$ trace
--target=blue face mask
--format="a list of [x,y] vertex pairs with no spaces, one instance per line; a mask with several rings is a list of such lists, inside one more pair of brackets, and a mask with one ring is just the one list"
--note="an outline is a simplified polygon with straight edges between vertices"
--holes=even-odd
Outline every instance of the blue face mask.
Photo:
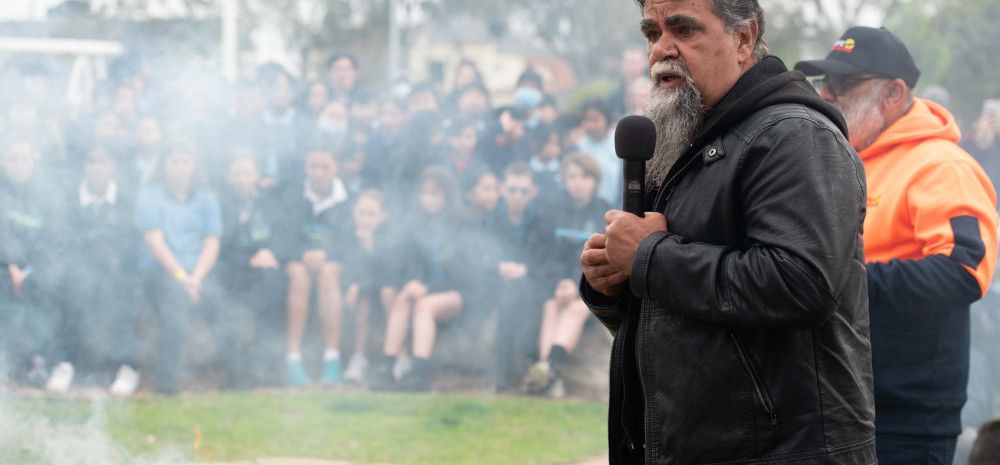
[[542,103],[543,95],[540,91],[534,88],[526,87],[521,87],[516,90],[514,98],[517,107],[524,109],[533,109],[538,107]]

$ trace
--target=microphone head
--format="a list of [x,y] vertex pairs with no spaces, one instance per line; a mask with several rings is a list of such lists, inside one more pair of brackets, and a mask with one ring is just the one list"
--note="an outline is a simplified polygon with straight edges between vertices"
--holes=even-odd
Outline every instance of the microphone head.
[[615,149],[618,157],[624,160],[635,161],[646,161],[652,158],[655,148],[657,137],[656,129],[654,124],[647,116],[633,115],[623,119],[618,123],[615,134]]

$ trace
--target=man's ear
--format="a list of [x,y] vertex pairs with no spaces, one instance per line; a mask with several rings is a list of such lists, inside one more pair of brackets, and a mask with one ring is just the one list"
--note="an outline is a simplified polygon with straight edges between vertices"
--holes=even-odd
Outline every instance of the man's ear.
[[908,106],[911,93],[907,84],[901,79],[896,78],[888,82],[883,91],[884,93],[882,100],[887,110],[888,109],[901,111]]
[[759,25],[757,20],[753,20],[749,25],[740,28],[735,31],[735,36],[737,48],[737,54],[740,65],[744,65],[753,57],[754,51],[759,35]]

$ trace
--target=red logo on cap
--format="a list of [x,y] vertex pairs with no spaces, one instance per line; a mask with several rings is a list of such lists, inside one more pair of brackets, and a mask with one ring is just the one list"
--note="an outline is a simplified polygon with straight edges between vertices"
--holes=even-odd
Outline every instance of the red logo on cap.
[[837,41],[832,50],[833,51],[838,51],[848,53],[852,53],[856,45],[855,39],[847,39],[843,40]]

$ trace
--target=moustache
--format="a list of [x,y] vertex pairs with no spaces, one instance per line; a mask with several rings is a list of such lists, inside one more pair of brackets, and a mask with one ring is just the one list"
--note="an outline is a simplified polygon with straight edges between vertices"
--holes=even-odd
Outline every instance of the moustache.
[[653,86],[658,87],[662,81],[669,81],[677,79],[683,79],[689,85],[693,85],[693,79],[689,71],[684,64],[676,59],[656,62],[650,69],[650,79]]

